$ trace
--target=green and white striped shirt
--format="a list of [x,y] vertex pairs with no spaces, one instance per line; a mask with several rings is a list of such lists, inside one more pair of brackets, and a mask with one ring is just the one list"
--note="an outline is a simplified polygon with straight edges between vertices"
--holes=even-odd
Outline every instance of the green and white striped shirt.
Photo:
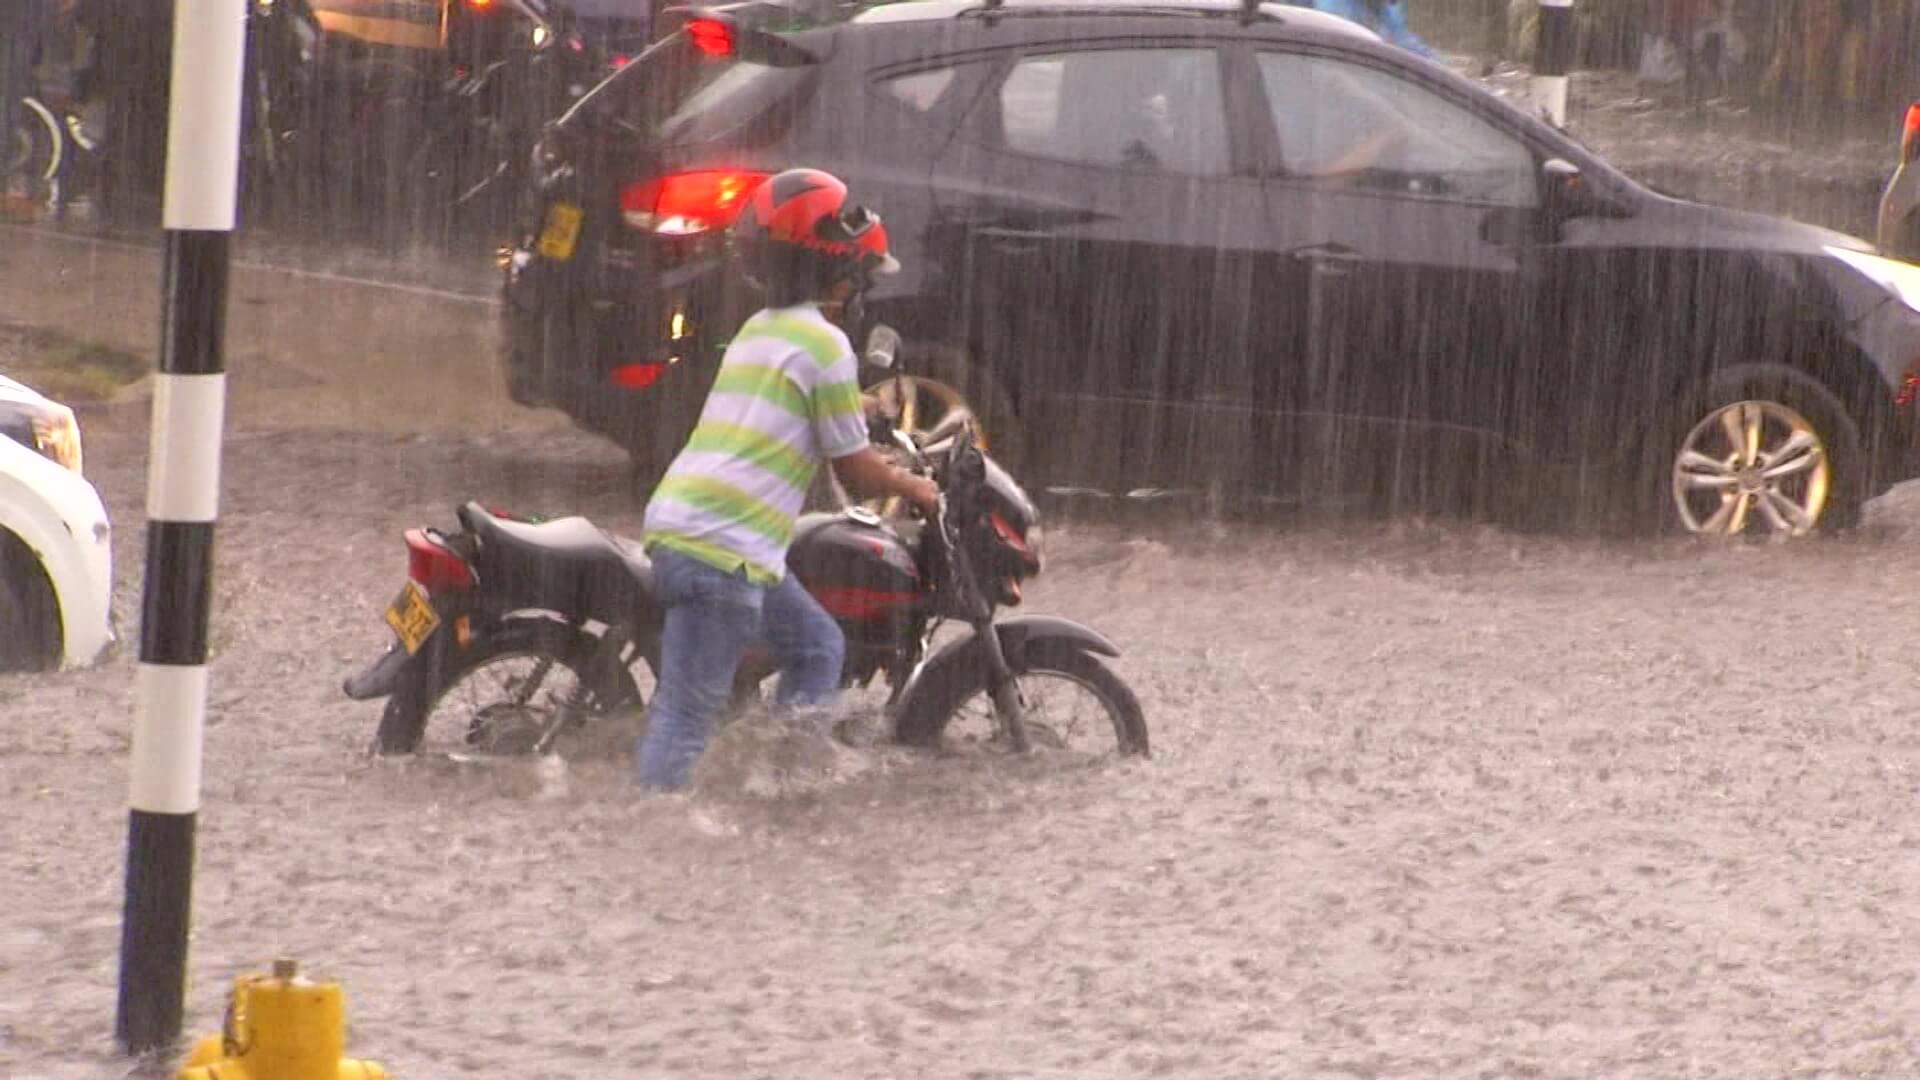
[[646,548],[667,547],[732,573],[744,569],[750,581],[774,585],[784,576],[786,551],[807,492],[822,461],[847,456],[868,445],[855,357],[847,336],[811,303],[795,307],[763,310],[747,321],[729,344],[695,429],[664,475],[646,510],[643,539]]

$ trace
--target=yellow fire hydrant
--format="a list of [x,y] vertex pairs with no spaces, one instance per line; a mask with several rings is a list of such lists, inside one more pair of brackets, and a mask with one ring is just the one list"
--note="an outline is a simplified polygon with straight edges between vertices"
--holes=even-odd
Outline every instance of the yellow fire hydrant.
[[244,975],[235,981],[221,1035],[203,1037],[195,1046],[175,1080],[387,1080],[384,1067],[369,1061],[345,1058],[345,994],[337,982],[315,982],[299,975],[295,961],[276,960],[270,975]]

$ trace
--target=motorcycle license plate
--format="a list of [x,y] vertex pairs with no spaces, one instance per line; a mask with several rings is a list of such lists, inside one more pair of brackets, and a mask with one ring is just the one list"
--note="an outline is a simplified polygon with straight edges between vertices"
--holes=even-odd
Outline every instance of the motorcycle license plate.
[[384,618],[409,655],[413,655],[434,633],[441,621],[425,591],[416,583],[409,580],[385,613]]
[[544,257],[559,261],[571,259],[576,246],[583,216],[582,210],[573,204],[565,202],[555,202],[549,206],[538,244],[538,252]]

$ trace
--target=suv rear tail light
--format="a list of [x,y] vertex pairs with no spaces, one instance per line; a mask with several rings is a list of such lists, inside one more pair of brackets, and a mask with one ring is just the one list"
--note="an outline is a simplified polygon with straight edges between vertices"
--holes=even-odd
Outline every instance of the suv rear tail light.
[[667,367],[667,363],[655,363],[640,362],[622,365],[614,368],[609,372],[609,381],[614,385],[623,389],[644,389],[650,386],[664,374]]
[[709,57],[726,57],[735,55],[737,47],[732,25],[722,20],[714,18],[694,18],[685,23],[685,29],[694,47],[702,54]]
[[750,193],[770,174],[743,170],[710,170],[678,173],[625,186],[620,195],[622,219],[631,228],[662,235],[694,235],[728,228],[739,215]]
[[1920,101],[1910,105],[1905,117],[1901,145],[1901,164],[1911,164],[1920,153]]
[[408,576],[430,594],[471,586],[476,583],[472,569],[462,557],[444,545],[437,535],[424,528],[407,529],[403,536],[408,550],[409,565]]

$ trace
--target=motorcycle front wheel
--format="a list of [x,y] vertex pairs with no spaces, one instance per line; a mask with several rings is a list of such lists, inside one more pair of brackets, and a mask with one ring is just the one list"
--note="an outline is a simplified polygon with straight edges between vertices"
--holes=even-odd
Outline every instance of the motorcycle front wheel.
[[[1071,641],[1030,641],[1016,677],[1025,705],[1025,722],[1034,749],[1094,758],[1150,756],[1149,736],[1143,710],[1134,692],[1102,659]],[[1005,739],[987,682],[985,664],[958,666],[929,689],[922,706],[897,718],[895,739],[910,745],[1004,744]]]
[[630,673],[624,668],[593,686],[587,672],[597,637],[549,619],[520,619],[502,624],[453,654],[440,671],[418,670],[403,678],[385,707],[372,749],[378,755],[410,754],[424,751],[497,755],[531,754],[565,727],[614,710],[637,706],[642,698]]

